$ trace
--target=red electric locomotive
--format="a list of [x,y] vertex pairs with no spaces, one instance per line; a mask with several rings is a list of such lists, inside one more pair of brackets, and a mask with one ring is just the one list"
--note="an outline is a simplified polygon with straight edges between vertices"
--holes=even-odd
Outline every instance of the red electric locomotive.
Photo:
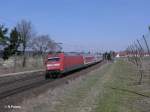
[[54,54],[48,54],[46,64],[46,77],[51,76],[55,76],[55,77],[63,73],[71,71],[82,67],[83,65],[84,67],[84,60],[82,55],[71,53],[73,54],[65,53],[56,53]]

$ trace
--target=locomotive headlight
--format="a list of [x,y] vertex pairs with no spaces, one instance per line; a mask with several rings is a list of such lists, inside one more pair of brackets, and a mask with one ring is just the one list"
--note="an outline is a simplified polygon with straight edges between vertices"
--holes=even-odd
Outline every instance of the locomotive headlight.
[[58,66],[60,66],[60,64],[58,63],[56,64],[47,64],[47,67]]

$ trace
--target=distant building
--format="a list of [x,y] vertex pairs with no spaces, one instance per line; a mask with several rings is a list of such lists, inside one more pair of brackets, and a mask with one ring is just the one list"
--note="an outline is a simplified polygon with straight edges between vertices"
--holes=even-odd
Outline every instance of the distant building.
[[132,52],[128,53],[127,51],[119,51],[121,52],[117,52],[116,55],[117,58],[122,57],[128,57],[129,56],[130,57],[135,56],[139,57],[140,55],[145,57],[150,56],[150,54],[148,52],[144,52],[138,53],[140,52],[136,52],[132,53],[134,52],[130,53]]
[[128,55],[129,54],[125,51],[119,51],[121,52],[117,52],[116,55],[117,58],[122,57],[127,57]]

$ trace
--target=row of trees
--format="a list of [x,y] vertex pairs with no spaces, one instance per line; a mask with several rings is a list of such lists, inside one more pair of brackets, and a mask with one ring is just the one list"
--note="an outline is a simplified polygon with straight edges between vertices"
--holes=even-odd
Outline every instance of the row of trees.
[[111,52],[105,52],[103,55],[103,59],[105,60],[112,61],[113,60],[115,56],[115,52],[113,51],[109,51]]
[[135,64],[137,68],[138,74],[140,76],[138,82],[138,84],[141,84],[142,82],[143,77],[144,73],[144,58],[150,56],[150,27],[147,29],[149,30],[148,34],[144,35],[143,35],[141,39],[138,39],[135,41],[130,45],[128,47],[126,50],[128,55],[128,61],[129,61],[134,64]]
[[61,50],[61,46],[50,38],[49,35],[37,35],[33,30],[33,29],[32,25],[30,21],[23,20],[19,22],[18,22],[16,26],[15,27],[11,29],[10,34],[8,29],[4,25],[0,25],[0,49],[2,52],[2,58],[5,60],[7,60],[9,57],[14,56],[20,55],[23,56],[22,66],[25,67],[26,65],[26,54],[27,52],[31,52],[36,55],[39,55],[44,56],[45,54],[46,53],[52,51]]

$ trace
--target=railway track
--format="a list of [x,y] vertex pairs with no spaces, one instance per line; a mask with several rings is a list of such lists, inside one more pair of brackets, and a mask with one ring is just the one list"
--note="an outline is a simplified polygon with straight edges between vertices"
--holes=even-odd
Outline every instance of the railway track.
[[[44,75],[42,74],[36,74],[38,75],[33,75],[21,77],[16,78],[7,80],[3,79],[5,80],[1,79],[0,82],[0,87],[14,83],[28,80],[32,80],[30,79],[33,78],[39,77]],[[2,80],[4,81],[1,81]]]
[[[44,74],[40,72],[41,73],[32,74],[23,76],[21,75],[16,76],[18,77],[13,76],[13,77],[0,78],[0,85],[2,84],[4,86],[0,86],[0,110],[2,112],[11,112],[12,110],[13,109],[5,108],[9,105],[19,106],[24,100],[25,102],[27,98],[28,99],[39,96],[39,95],[44,93],[48,91],[49,89],[53,90],[55,88],[64,85],[62,84],[67,84],[71,81],[69,80],[73,80],[83,75],[85,75],[89,72],[100,67],[102,65],[106,63],[107,62],[103,61],[97,64],[84,69],[67,74],[66,74],[67,76],[60,78],[56,79],[49,79],[45,80],[45,78]],[[9,78],[9,80],[6,79]],[[7,82],[4,81],[7,80]]]
[[35,82],[31,84],[26,85],[12,89],[9,89],[0,93],[0,99],[2,99],[15,94],[22,92],[26,90],[32,89],[32,88],[41,86],[42,85],[52,81],[53,80],[48,80],[44,81],[46,80],[41,80],[43,81]]
[[22,77],[18,79],[15,79],[8,81],[0,83],[0,100],[9,96],[22,92],[26,90],[28,90],[32,88],[39,87],[41,85],[48,83],[52,81],[52,79],[46,80],[45,79],[44,75],[42,74],[36,74],[38,75],[33,75],[26,77]]
[[[7,80],[5,79],[7,81],[5,81],[0,78],[0,100],[2,100],[10,96],[14,96],[16,94],[20,93],[24,91],[30,90],[37,87],[40,87],[47,84],[57,85],[63,83],[68,80],[73,79],[80,76],[81,75],[86,74],[84,73],[92,70],[94,69],[92,68],[96,68],[101,65],[102,65],[103,62],[101,62],[99,66],[99,63],[97,66],[97,64],[85,69],[81,70],[71,73],[70,74],[72,75],[67,75],[69,76],[65,77],[58,79],[54,80],[56,79],[50,79],[46,80],[45,77],[43,73],[38,74],[34,74],[17,78]],[[52,83],[53,81],[54,83],[54,84]]]

